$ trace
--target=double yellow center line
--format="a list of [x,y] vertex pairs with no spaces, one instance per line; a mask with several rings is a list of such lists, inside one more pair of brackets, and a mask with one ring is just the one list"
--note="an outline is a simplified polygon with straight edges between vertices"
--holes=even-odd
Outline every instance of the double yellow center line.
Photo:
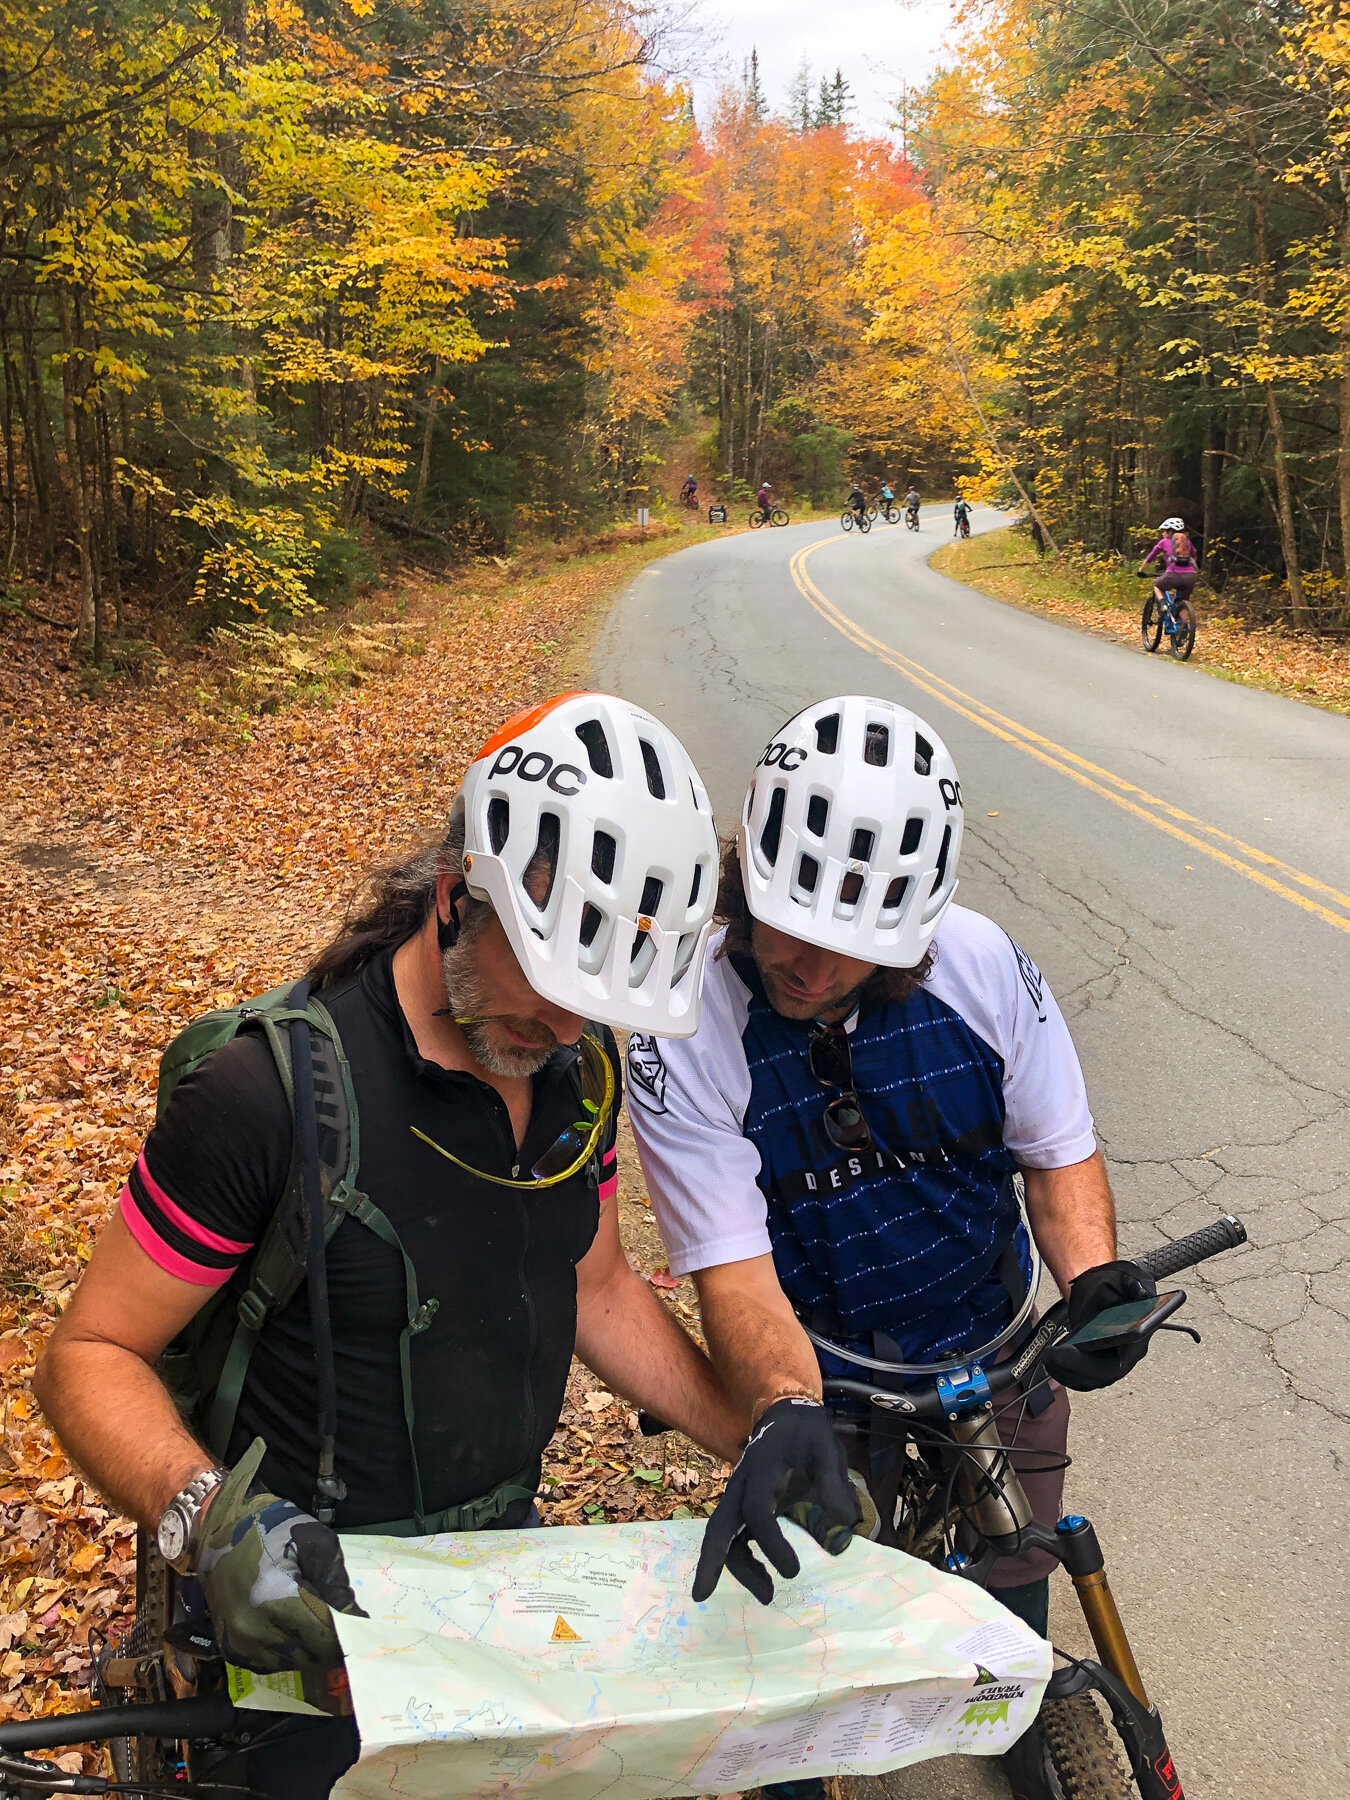
[[829,600],[807,573],[806,561],[815,551],[844,537],[838,533],[801,548],[791,559],[790,570],[795,585],[822,618],[862,650],[901,673],[917,687],[983,729],[1170,836],[1350,935],[1350,896],[1153,795],[986,705],[864,630]]

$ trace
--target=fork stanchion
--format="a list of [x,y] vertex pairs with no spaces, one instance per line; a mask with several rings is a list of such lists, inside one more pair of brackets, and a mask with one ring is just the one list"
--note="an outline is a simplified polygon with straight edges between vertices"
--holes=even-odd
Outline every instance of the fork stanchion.
[[1150,1704],[1104,1569],[1104,1560],[1092,1523],[1079,1515],[1069,1515],[1056,1525],[1063,1565],[1072,1579],[1087,1624],[1100,1660],[1146,1708]]

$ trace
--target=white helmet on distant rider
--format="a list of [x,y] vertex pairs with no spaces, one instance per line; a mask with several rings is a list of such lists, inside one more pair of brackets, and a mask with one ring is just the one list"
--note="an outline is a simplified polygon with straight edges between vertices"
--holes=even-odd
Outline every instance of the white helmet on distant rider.
[[954,763],[936,732],[916,715],[892,701],[846,695],[809,706],[778,731],[761,758],[746,795],[738,844],[748,907],[753,917],[807,943],[878,965],[910,969],[921,961],[954,894],[963,827],[960,785]]
[[1174,516],[1163,521],[1159,529],[1163,533],[1177,532],[1185,529],[1183,519]]
[[452,813],[465,821],[464,880],[472,897],[490,902],[533,989],[555,1004],[600,1023],[674,1037],[691,1035],[698,1026],[703,973],[716,893],[718,845],[710,803],[694,764],[670,729],[641,709],[608,694],[566,693],[515,716],[488,740],[467,772]]

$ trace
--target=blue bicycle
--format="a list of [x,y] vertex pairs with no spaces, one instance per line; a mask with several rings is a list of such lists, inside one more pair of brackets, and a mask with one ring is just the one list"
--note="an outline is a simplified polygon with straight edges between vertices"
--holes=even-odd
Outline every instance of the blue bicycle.
[[1145,602],[1141,618],[1141,633],[1144,649],[1151,654],[1157,651],[1163,638],[1167,638],[1169,651],[1179,660],[1188,660],[1194,647],[1196,630],[1194,614],[1189,600],[1164,583],[1161,603],[1156,594],[1151,594]]

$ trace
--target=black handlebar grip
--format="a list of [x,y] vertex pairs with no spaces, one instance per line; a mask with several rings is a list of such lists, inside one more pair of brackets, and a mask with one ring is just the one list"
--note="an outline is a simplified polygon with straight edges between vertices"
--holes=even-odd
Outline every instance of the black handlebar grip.
[[225,1735],[239,1720],[227,1693],[138,1705],[96,1707],[79,1712],[0,1724],[0,1751],[20,1752],[101,1741],[117,1737],[140,1735],[173,1739],[215,1738]]
[[638,1417],[640,1433],[645,1437],[654,1437],[674,1429],[658,1418],[644,1411],[639,1410]]
[[1247,1241],[1247,1230],[1236,1217],[1229,1215],[1160,1249],[1143,1254],[1133,1259],[1156,1280],[1164,1279]]

